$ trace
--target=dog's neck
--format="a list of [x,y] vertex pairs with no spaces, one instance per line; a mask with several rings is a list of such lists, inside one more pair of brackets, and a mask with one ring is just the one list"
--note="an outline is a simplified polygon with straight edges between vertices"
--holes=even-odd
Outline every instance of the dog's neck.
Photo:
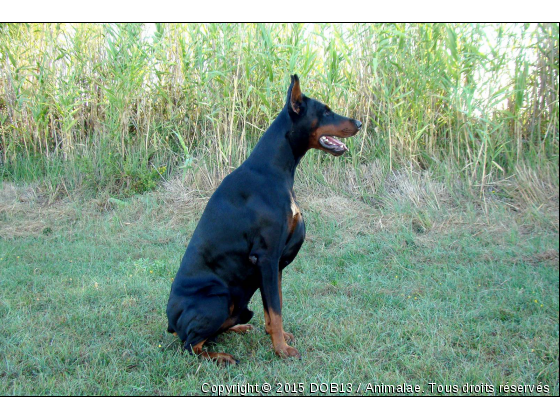
[[297,166],[307,150],[307,140],[297,138],[299,134],[292,131],[292,122],[285,107],[261,138],[246,161],[247,165],[264,171],[268,170],[277,172],[283,175],[289,183],[290,187],[293,186],[295,171]]

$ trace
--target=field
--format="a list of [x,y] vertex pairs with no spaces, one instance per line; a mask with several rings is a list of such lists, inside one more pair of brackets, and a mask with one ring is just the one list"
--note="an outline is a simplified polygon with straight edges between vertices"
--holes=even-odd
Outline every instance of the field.
[[[558,24],[518,25],[83,25],[0,25],[0,348],[0,395],[126,395],[281,394],[424,395],[559,395],[559,313]],[[308,237],[297,259],[284,271],[284,328],[295,335],[302,361],[277,359],[263,327],[264,319],[259,293],[252,300],[255,330],[244,335],[224,334],[210,348],[233,354],[241,363],[224,368],[181,352],[180,340],[166,333],[165,307],[174,274],[208,198],[224,176],[243,161],[282,106],[289,75],[299,73],[304,93],[328,103],[336,111],[362,120],[365,129],[347,143],[350,151],[339,159],[314,150],[305,155],[297,171],[295,189],[307,226]],[[419,386],[401,391],[383,386]]]
[[[558,216],[516,211],[497,198],[486,203],[486,207],[429,178],[411,178],[405,172],[387,177],[383,198],[376,208],[347,196],[334,194],[319,185],[296,185],[310,234],[301,252],[284,276],[285,328],[294,333],[303,361],[282,361],[275,356],[263,327],[264,318],[258,293],[253,302],[255,330],[245,335],[222,335],[211,348],[233,353],[242,362],[236,367],[223,368],[182,353],[180,341],[166,333],[165,306],[171,282],[205,200],[203,194],[179,180],[170,181],[158,191],[114,202],[62,200],[52,205],[31,189],[5,185],[1,195],[4,215],[0,252],[2,277],[0,344],[3,349],[1,395],[18,395],[169,395],[202,394],[202,385],[268,384],[304,383],[304,394],[310,394],[312,383],[352,383],[356,392],[358,384],[414,384],[431,394],[429,383],[451,386],[487,384],[495,389],[479,388],[479,394],[511,394],[497,388],[501,385],[547,385],[549,392],[524,391],[520,394],[558,395]],[[439,393],[455,394],[450,387]]]

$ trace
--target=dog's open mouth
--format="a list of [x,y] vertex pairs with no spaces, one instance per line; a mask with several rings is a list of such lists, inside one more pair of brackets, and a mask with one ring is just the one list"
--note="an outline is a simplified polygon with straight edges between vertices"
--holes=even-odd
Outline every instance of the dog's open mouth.
[[324,135],[319,138],[319,142],[323,148],[334,154],[339,155],[343,154],[345,152],[349,150],[346,145],[334,137],[332,136],[328,136]]

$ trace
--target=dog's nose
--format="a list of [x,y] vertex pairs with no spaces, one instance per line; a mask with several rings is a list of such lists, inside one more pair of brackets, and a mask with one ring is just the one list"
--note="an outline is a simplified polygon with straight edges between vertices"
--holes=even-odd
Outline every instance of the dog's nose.
[[362,127],[362,123],[360,121],[356,120],[354,121],[357,128],[359,131]]

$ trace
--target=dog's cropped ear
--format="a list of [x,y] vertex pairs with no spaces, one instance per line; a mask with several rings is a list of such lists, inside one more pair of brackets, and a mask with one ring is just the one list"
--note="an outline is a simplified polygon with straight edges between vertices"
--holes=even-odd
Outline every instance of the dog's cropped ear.
[[303,96],[300,87],[299,79],[296,73],[291,78],[291,83],[289,89],[288,88],[287,103],[288,109],[290,113],[300,114],[303,101]]

